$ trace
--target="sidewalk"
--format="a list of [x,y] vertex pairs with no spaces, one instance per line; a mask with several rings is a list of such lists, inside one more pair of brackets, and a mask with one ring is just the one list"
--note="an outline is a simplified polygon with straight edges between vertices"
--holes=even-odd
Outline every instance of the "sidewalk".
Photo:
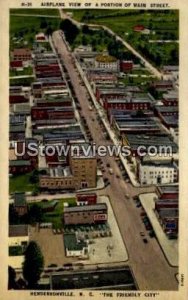
[[171,266],[176,267],[178,266],[178,240],[169,240],[166,235],[163,231],[161,226],[154,211],[155,204],[153,199],[158,196],[154,193],[146,193],[148,194],[143,194],[139,195],[139,198],[143,207],[146,212],[149,219],[152,225],[159,243],[166,258],[168,262]]

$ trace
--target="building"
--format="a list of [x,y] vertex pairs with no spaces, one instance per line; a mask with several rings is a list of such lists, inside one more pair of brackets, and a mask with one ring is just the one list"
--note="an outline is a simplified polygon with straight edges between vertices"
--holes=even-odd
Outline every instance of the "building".
[[133,68],[133,61],[131,60],[128,61],[124,60],[120,62],[120,71],[123,72],[127,72],[125,73],[130,72],[131,72]]
[[24,65],[23,67],[23,61],[19,60],[12,60],[14,61],[10,61],[10,69],[13,70],[21,70],[19,71],[23,70]]
[[117,117],[113,119],[113,126],[115,130],[119,136],[130,134],[156,134],[161,132],[161,128],[160,127],[156,122],[154,118],[144,117],[146,118],[140,117],[132,117],[128,115],[127,116],[119,117]]
[[147,109],[141,110],[134,110],[112,109],[108,109],[107,111],[108,119],[110,123],[110,125],[112,125],[114,120],[123,120],[123,118],[127,118],[127,116],[129,116],[133,118],[137,116],[138,117],[142,117],[147,119],[155,116],[152,110],[145,110]]
[[9,240],[8,238],[9,254],[8,265],[16,269],[21,269],[24,261],[24,252],[29,242],[29,229],[28,225],[9,225]]
[[[178,153],[178,147],[176,143],[172,140],[171,136],[170,136],[165,133],[154,134],[150,134],[146,133],[147,134],[127,134],[123,136],[122,140],[122,144],[126,146],[131,147],[130,148],[134,154],[134,155],[139,156],[138,148],[139,150],[140,146],[145,148],[145,152],[146,155],[148,150],[149,152],[150,147],[155,147],[158,155],[159,152],[161,156],[164,152],[164,156],[165,155],[169,153],[173,153],[171,154],[173,155]],[[171,151],[166,151],[166,149],[168,149]]]
[[77,237],[75,233],[71,234],[65,234],[63,235],[64,243],[65,252],[67,257],[79,257],[81,258],[88,257],[89,246],[86,242],[82,240],[78,240]]
[[161,80],[154,82],[152,86],[159,92],[166,92],[168,90],[172,90],[173,88],[173,82],[170,80]]
[[22,160],[16,159],[18,160],[10,160],[9,163],[9,174],[15,175],[19,175],[24,174],[31,172],[33,168],[30,161],[28,160]]
[[[97,161],[95,156],[90,151],[89,155],[86,156],[85,154],[80,152],[78,156],[77,155],[69,156],[70,167],[73,175],[74,176],[75,188],[78,189],[88,188],[92,188],[96,187],[97,183]],[[88,144],[85,144],[85,149],[87,149]]]
[[14,208],[16,212],[17,212],[19,216],[25,215],[28,211],[28,207],[26,201],[25,193],[18,192],[14,194]]
[[32,59],[32,57],[31,50],[27,48],[20,48],[18,49],[14,49],[12,53],[13,59],[13,60],[18,61],[27,61]]
[[95,59],[95,67],[101,69],[106,69],[117,72],[119,71],[119,62],[115,57],[105,54],[100,54],[102,55],[97,55]]
[[98,266],[93,269],[82,269],[80,268],[76,270],[68,270],[61,272],[56,273],[52,273],[50,279],[50,288],[53,290],[70,290],[75,289],[80,290],[78,289],[98,290],[102,291],[103,290],[116,290],[120,291],[121,290],[126,291],[128,290],[133,291],[138,289],[137,285],[135,281],[135,278],[131,270],[128,266],[113,266],[113,267],[109,264],[104,267],[102,265]]
[[179,190],[178,186],[161,186],[157,187],[157,192],[158,198],[155,199],[155,212],[164,231],[168,237],[169,238],[177,238],[178,236],[179,211]]
[[117,84],[118,80],[117,75],[114,73],[105,72],[97,71],[87,70],[87,77],[90,83],[107,85],[116,84]]
[[134,26],[133,29],[134,32],[141,32],[145,30],[145,26],[138,24]]
[[76,202],[78,206],[81,205],[79,206],[88,205],[93,205],[97,203],[97,195],[94,193],[90,194],[77,194],[76,197]]
[[21,140],[25,139],[25,134],[26,128],[25,124],[17,125],[13,124],[12,126],[12,123],[9,127],[9,140],[13,141],[14,139],[14,141]]
[[160,199],[176,199],[179,197],[179,189],[178,185],[174,186],[170,185],[171,186],[157,186],[156,191],[157,194]]
[[142,110],[149,110],[151,106],[151,99],[148,97],[136,97],[132,96],[129,92],[129,94],[123,98],[119,99],[113,98],[105,98],[103,102],[103,105],[104,109],[108,110],[109,109],[130,110],[135,110],[133,111]]
[[55,120],[63,119],[65,123],[65,120],[69,119],[73,120],[74,118],[74,110],[72,106],[67,106],[69,107],[64,106],[58,107],[48,107],[40,106],[42,107],[34,106],[31,109],[31,117],[33,121],[40,120],[40,121],[45,120],[54,120],[55,123]]
[[36,42],[47,42],[47,37],[43,34],[45,33],[41,32],[37,34],[36,33],[35,38]]
[[81,145],[87,150],[88,144],[83,143],[81,144],[71,144],[77,150],[74,154],[71,149],[67,158],[68,160],[68,166],[64,167],[58,166],[60,167],[50,169],[50,174],[48,175],[40,176],[39,182],[41,189],[54,189],[58,190],[67,189],[77,190],[87,188],[92,188],[96,187],[97,181],[97,162],[96,158],[92,153],[88,153],[88,156],[81,152]]
[[171,90],[167,92],[168,93],[163,94],[162,99],[163,104],[166,106],[177,106],[178,104],[178,92],[174,90]]
[[[127,87],[122,86],[118,86],[114,85],[109,87],[107,86],[96,85],[96,91],[95,93],[97,101],[101,103],[101,106],[107,100],[114,100],[118,101],[119,100],[123,100],[127,99],[128,102],[129,100],[129,103],[132,98],[143,98],[150,97],[146,94],[140,94],[139,96],[140,90],[140,88],[136,86],[125,86]],[[134,95],[131,94],[134,93]]]
[[144,157],[140,164],[138,166],[138,174],[141,185],[165,184],[174,183],[178,182],[178,167],[177,162],[172,159],[155,159],[155,157]]
[[99,204],[70,207],[65,207],[64,210],[63,217],[64,225],[69,225],[88,224],[93,224],[106,223],[108,218],[108,214],[107,207],[106,203],[99,203]]

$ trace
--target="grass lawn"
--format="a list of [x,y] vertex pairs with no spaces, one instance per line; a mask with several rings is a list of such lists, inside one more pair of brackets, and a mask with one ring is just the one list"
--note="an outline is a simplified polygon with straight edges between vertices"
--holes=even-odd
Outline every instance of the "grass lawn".
[[[26,46],[25,47],[33,48],[32,47],[34,40],[35,34],[36,34],[40,32],[45,32],[46,28],[43,27],[45,21],[47,25],[46,27],[51,27],[53,31],[59,28],[60,18],[47,18],[49,17],[44,18],[38,17],[19,16],[11,15],[10,18],[10,50],[11,50],[15,48]],[[17,40],[13,40],[16,36]]]
[[[87,10],[68,10],[66,11],[70,11],[73,13],[73,17],[78,21],[81,21],[86,23],[90,23],[102,25],[105,25],[109,27],[114,31],[121,35],[126,32],[133,33],[132,29],[134,25],[141,24],[147,27],[149,27],[156,32],[157,38],[161,38],[164,32],[174,32],[178,34],[178,10],[173,10],[165,12],[161,10],[150,11],[130,10],[100,10],[102,9],[97,10],[93,9]],[[138,33],[134,33],[136,35]]]
[[43,8],[45,9],[12,9],[10,10],[10,14],[21,14],[40,15],[55,16],[59,17],[60,16],[59,14],[59,10],[57,9],[47,9]]
[[143,68],[138,68],[140,69],[133,69],[130,73],[130,74],[141,75],[151,75],[151,74],[147,69]]
[[138,86],[142,87],[143,92],[144,91],[148,91],[147,90],[150,85],[152,81],[156,81],[158,79],[150,77],[149,79],[148,77],[144,78],[139,76],[140,77],[129,77],[121,78],[120,81],[121,82],[125,84],[127,87],[127,85],[130,86],[138,85]]
[[30,67],[27,67],[20,71],[14,70],[10,70],[9,75],[11,77],[17,76],[28,75],[32,75],[33,73],[33,69],[30,65]]
[[[62,219],[64,207],[64,203],[66,202],[69,203],[69,206],[75,206],[76,204],[76,199],[74,198],[68,198],[64,199],[58,199],[57,198],[58,203],[55,208],[54,211],[50,212],[44,212],[43,217],[43,222],[47,222],[53,223],[53,228],[57,229],[58,228],[62,228]],[[45,202],[41,202],[43,201],[37,203],[41,208],[46,206],[46,205],[51,203],[57,199],[54,199],[51,201]]]
[[33,192],[38,187],[37,184],[34,184],[30,182],[30,179],[31,173],[30,173],[22,175],[14,176],[13,176],[9,178],[9,193],[22,192]]

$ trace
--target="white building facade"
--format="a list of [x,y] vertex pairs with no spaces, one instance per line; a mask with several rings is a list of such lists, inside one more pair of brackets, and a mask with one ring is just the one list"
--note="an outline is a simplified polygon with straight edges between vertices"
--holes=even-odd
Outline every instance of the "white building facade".
[[170,164],[169,165],[163,164],[165,165],[143,164],[145,165],[140,164],[139,167],[138,171],[139,173],[139,180],[141,184],[141,185],[166,184],[174,183],[178,181],[178,170],[176,165]]

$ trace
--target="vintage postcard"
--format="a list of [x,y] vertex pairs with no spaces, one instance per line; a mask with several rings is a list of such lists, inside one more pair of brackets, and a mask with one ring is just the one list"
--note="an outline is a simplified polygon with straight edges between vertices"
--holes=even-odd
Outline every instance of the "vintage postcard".
[[0,299],[56,299],[135,299],[187,299],[188,242],[187,217],[187,142],[187,84],[188,68],[187,51],[188,47],[187,32],[188,7],[185,1],[106,1],[102,0],[42,1],[15,1],[11,0],[1,4],[1,59],[0,64],[1,76],[0,131],[1,141],[0,145],[1,243],[0,252],[1,264]]

